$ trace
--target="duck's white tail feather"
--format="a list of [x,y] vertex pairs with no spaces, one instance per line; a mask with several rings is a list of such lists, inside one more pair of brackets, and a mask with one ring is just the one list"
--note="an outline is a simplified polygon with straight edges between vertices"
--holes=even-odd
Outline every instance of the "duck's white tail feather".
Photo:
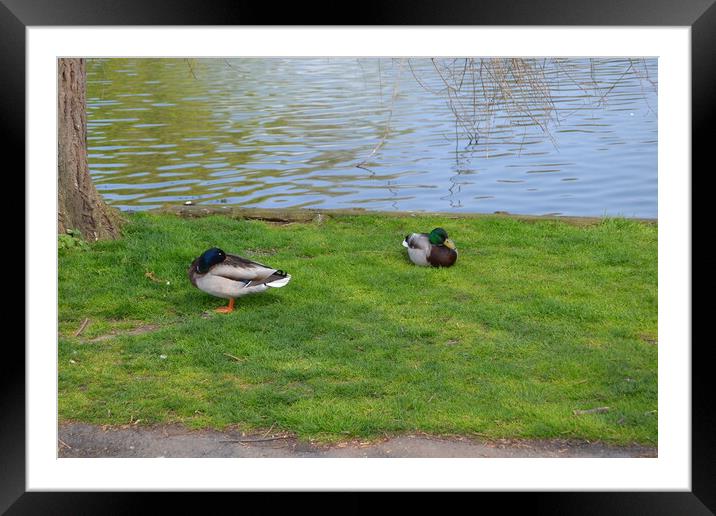
[[270,287],[279,288],[284,286],[288,284],[291,278],[291,274],[288,274],[284,277],[279,279],[265,284]]
[[404,239],[402,242],[402,246],[408,248],[409,248],[409,246],[407,242],[407,239]]

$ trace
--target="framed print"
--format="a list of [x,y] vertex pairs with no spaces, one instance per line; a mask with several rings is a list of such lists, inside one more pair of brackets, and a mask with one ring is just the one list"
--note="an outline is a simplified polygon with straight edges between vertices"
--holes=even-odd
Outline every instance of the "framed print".
[[[5,71],[2,95],[7,151],[22,156],[26,171],[26,351],[4,378],[2,463],[6,465],[0,507],[9,513],[139,511],[135,491],[314,491],[460,491],[549,513],[711,514],[716,506],[710,376],[703,342],[692,338],[692,163],[701,163],[713,111],[716,8],[712,1],[694,0],[681,4],[563,2],[474,5],[470,2],[365,4],[348,19],[316,24],[313,12],[224,2],[74,3],[2,0],[0,18]],[[84,210],[97,199],[119,218],[131,217],[131,249],[100,243],[96,254],[81,217],[73,220],[62,199],[63,148],[86,145],[87,163],[75,169],[94,181],[82,195]],[[486,277],[480,292],[460,287],[459,266]],[[69,115],[75,78],[82,77],[83,118]],[[587,235],[557,223],[570,217],[602,226]],[[140,453],[138,438],[146,429],[162,445]],[[582,103],[589,94],[611,109],[606,117]],[[429,453],[419,446],[447,444],[434,436],[458,436],[449,448]],[[478,112],[476,96],[497,88],[486,112]],[[334,87],[344,112],[331,111],[325,84]],[[191,431],[175,446],[171,429],[185,422]],[[492,444],[489,452],[465,451],[481,438]],[[477,225],[460,222],[474,213],[492,216]],[[407,292],[405,285],[429,285],[429,295]],[[209,336],[194,346],[185,336],[194,330]],[[387,250],[393,239],[380,232],[400,233],[401,246]],[[436,147],[449,154],[449,165],[429,153]],[[115,215],[93,228],[96,242]],[[201,437],[215,447],[186,451]],[[438,138],[410,125],[437,127]],[[384,439],[380,452],[367,452],[376,438]],[[408,229],[410,219],[432,227]],[[340,273],[351,279],[329,286]],[[98,438],[83,449],[84,435]]]

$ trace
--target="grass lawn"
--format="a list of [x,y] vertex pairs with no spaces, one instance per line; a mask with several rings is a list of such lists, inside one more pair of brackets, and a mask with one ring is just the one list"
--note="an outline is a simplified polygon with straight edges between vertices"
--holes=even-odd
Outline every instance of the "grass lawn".
[[[583,226],[548,220],[527,222],[499,215],[464,218],[421,216],[346,215],[286,224],[212,216],[191,219],[169,214],[132,214],[121,240],[59,250],[59,419],[109,425],[180,423],[192,428],[235,426],[248,430],[273,429],[325,441],[418,431],[434,434],[459,434],[489,438],[580,438],[618,444],[657,444],[657,224],[614,219]],[[216,314],[212,309],[226,304],[190,286],[186,271],[191,260],[213,245],[290,272],[293,280],[285,287],[238,299],[233,314]],[[401,243],[405,233],[428,230],[444,226],[459,249],[458,263],[448,270],[412,266]],[[575,415],[573,411],[607,406],[609,412]],[[79,336],[74,336],[86,318],[90,321]]]

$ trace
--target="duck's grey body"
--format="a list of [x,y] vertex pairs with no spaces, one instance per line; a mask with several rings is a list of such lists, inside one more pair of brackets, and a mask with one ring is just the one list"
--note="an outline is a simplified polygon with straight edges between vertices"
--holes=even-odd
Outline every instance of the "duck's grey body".
[[431,246],[429,239],[429,235],[425,233],[413,233],[408,235],[407,235],[402,244],[403,246],[407,248],[409,257],[414,264],[422,266],[431,266],[427,259]]
[[193,261],[188,272],[190,281],[194,286],[211,295],[226,299],[231,299],[254,293],[261,293],[270,287],[277,288],[285,286],[290,280],[291,276],[284,272],[236,255],[227,254],[223,261],[212,266],[204,273],[199,272],[199,263],[200,257]]
[[403,246],[407,248],[409,258],[415,265],[424,266],[447,267],[451,266],[456,262],[457,256],[457,251],[454,247],[451,241],[447,240],[453,248],[445,245],[435,245],[430,242],[430,235],[426,233],[413,233],[407,235],[402,243]]

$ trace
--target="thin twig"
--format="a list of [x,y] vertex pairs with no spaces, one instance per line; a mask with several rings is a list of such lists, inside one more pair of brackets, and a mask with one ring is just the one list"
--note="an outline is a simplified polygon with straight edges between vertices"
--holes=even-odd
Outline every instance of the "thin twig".
[[195,80],[198,80],[196,75],[194,72],[192,60],[188,58],[185,58],[185,61],[188,67],[191,74]]
[[74,336],[77,337],[85,330],[88,325],[90,321],[88,318],[85,318],[78,330],[74,333]]
[[223,59],[224,62],[228,67],[241,74],[247,74],[248,72],[235,67],[227,60],[229,59]]
[[166,283],[166,282],[156,277],[156,276],[153,271],[147,271],[149,272],[145,272],[145,276],[155,283],[159,283],[163,284]]
[[598,407],[596,408],[584,410],[574,410],[573,413],[575,415],[594,414],[599,413],[605,413],[609,412],[610,408],[608,407]]
[[223,353],[224,355],[229,357],[238,362],[243,362],[245,359],[240,358],[235,356],[228,353]]
[[394,84],[393,94],[391,100],[388,117],[382,138],[367,157],[355,166],[359,168],[364,168],[363,165],[369,161],[385,143],[390,133],[390,127],[392,119],[394,103],[398,95],[398,91],[403,64],[403,60],[401,60],[397,78]]
[[598,100],[598,104],[602,103],[606,97],[619,83],[627,74],[633,67],[631,59],[627,68],[622,74],[606,91]]
[[232,443],[238,443],[257,442],[270,441],[284,439],[288,439],[292,436],[287,435],[285,436],[277,436],[265,438],[249,439],[224,440],[219,442]]
[[410,59],[407,59],[407,63],[412,74],[417,83],[426,91],[435,95],[438,95],[439,93],[427,87],[417,76],[414,70],[410,61]]

